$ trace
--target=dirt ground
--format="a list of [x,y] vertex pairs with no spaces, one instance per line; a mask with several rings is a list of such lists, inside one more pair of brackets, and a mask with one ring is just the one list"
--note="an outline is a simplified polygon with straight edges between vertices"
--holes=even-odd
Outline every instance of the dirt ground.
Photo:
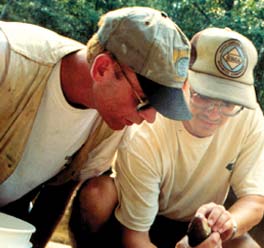
[[71,246],[59,243],[54,242],[50,241],[52,242],[49,242],[47,246],[44,248],[71,248]]
[[[64,216],[60,222],[58,226],[53,234],[52,238],[51,236],[51,241],[54,242],[69,245],[71,245],[71,241],[69,237],[68,224],[69,218],[68,220],[70,210],[68,207],[67,209]],[[48,246],[45,248],[54,248]],[[54,247],[54,244],[53,245]]]

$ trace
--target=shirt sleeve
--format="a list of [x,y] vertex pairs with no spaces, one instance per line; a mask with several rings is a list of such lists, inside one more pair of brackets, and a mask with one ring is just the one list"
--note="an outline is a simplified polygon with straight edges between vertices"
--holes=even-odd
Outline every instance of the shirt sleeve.
[[115,131],[101,142],[89,153],[87,162],[84,165],[80,173],[80,179],[83,181],[89,178],[100,175],[101,174],[110,168],[115,157],[115,154],[120,143],[122,139],[125,129],[121,131]]
[[248,195],[264,195],[264,121],[263,114],[259,106],[258,109],[254,112],[254,116],[250,120],[246,126],[247,130],[247,134],[242,145],[240,153],[235,164],[234,171],[231,181],[232,186],[237,197],[242,197]]
[[115,181],[119,197],[119,204],[115,212],[116,217],[123,225],[132,230],[139,231],[148,231],[154,220],[159,210],[159,195],[160,191],[159,187],[161,178],[158,165],[159,157],[154,151],[156,151],[153,146],[158,144],[153,140],[149,140],[153,137],[143,137],[140,135],[148,135],[145,129],[133,139],[129,139],[124,140],[118,151],[117,159],[115,164],[116,176]]

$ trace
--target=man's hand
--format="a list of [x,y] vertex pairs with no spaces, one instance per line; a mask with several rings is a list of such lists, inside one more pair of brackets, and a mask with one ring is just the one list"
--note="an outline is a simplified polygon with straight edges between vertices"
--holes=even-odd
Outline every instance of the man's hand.
[[212,232],[209,237],[201,243],[198,245],[194,247],[189,246],[188,239],[188,237],[186,236],[176,244],[175,248],[222,248],[222,241],[219,233],[217,232]]
[[216,203],[211,203],[203,205],[197,210],[196,215],[201,215],[207,218],[208,223],[212,230],[212,232],[217,232],[220,234],[222,241],[228,240],[228,239],[232,238],[233,235],[236,230],[236,223],[232,216],[230,212],[225,209],[224,206],[215,204]]

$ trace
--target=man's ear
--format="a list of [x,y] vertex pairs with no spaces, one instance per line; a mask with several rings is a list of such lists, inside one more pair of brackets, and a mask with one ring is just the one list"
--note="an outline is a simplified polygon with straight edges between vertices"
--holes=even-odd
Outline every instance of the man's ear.
[[182,87],[183,91],[185,91],[189,90],[190,85],[189,87],[189,85],[188,78],[187,78],[184,83]]
[[91,77],[96,81],[100,81],[108,75],[110,75],[114,69],[114,63],[113,59],[110,55],[106,53],[102,53],[102,54],[97,55],[93,62],[90,72],[91,73]]
[[190,89],[189,91],[190,87],[189,82],[188,83],[188,78],[187,78],[184,83],[182,87],[183,92],[187,101],[189,101],[190,97]]

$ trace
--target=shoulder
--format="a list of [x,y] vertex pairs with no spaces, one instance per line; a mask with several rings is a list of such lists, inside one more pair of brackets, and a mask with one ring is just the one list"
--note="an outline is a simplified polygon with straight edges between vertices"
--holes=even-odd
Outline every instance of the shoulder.
[[160,134],[165,127],[165,119],[163,119],[161,115],[157,114],[157,115],[156,119],[154,123],[149,123],[145,121],[142,124],[138,125],[134,125],[127,128],[124,139],[122,140],[125,142],[130,142],[128,143],[134,142],[137,140],[142,140],[142,141],[151,139]]
[[230,118],[225,125],[220,128],[216,137],[220,138],[223,137],[228,137],[228,139],[232,142],[240,142],[241,144],[246,143],[250,140],[260,141],[264,139],[264,119],[262,111],[259,105],[255,110],[245,109],[238,115]]
[[150,123],[144,122],[140,125],[135,125],[128,128],[125,133],[120,147],[132,153],[140,153],[144,154],[148,150],[153,151],[153,152],[162,150],[164,151],[175,145],[177,137],[177,132],[179,128],[182,128],[182,125],[180,121],[176,121],[170,120],[166,118],[159,114],[158,113],[156,119],[154,123]]
[[243,130],[243,129],[248,132],[249,132],[255,129],[262,130],[264,130],[264,121],[263,112],[260,107],[259,105],[253,110],[249,109],[245,109],[237,116],[230,119],[230,125],[231,125],[235,126],[241,130]]
[[58,57],[62,56],[62,54],[66,54],[80,49],[85,47],[84,45],[76,41],[63,36],[55,32],[45,28],[35,25],[27,23],[13,22],[6,22],[0,21],[0,28],[6,37],[12,50],[24,56],[33,59],[31,60],[41,61],[44,53],[46,54],[45,61],[47,63],[53,63],[57,62]]

